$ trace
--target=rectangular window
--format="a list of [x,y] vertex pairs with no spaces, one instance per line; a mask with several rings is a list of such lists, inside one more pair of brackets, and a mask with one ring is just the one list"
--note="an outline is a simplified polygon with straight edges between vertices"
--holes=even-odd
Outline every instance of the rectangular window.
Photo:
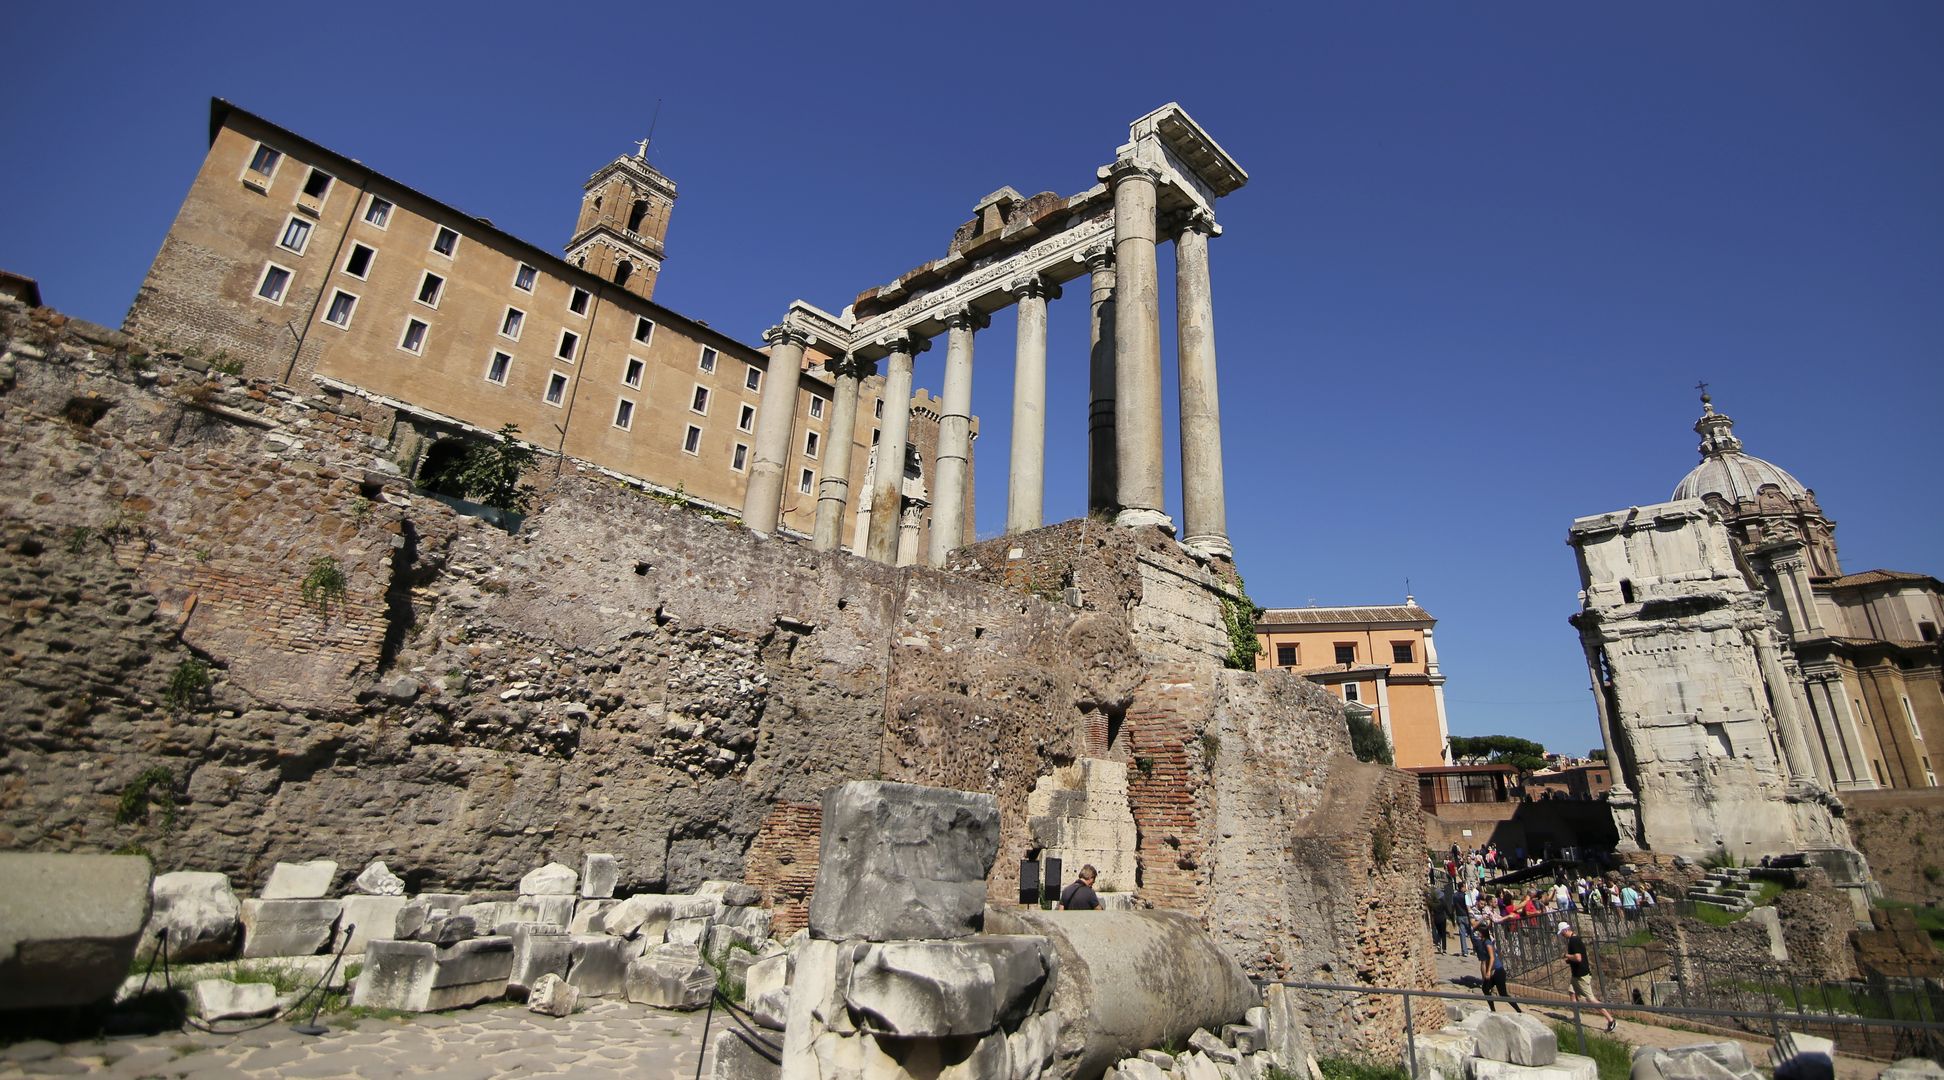
[[701,348],[699,359],[699,370],[706,373],[711,373],[716,370],[717,360],[717,350],[705,346]]
[[368,203],[364,215],[364,222],[382,230],[387,228],[390,214],[393,208],[393,203],[381,197],[372,195]]
[[615,427],[624,430],[630,430],[634,413],[635,405],[633,401],[623,398],[618,401],[614,422]]
[[701,434],[701,428],[690,424],[686,429],[683,445],[684,453],[698,454]]
[[1906,696],[1900,696],[1902,705],[1906,715],[1909,728],[1913,740],[1922,741],[1923,737],[1918,727],[1910,699]]
[[292,216],[287,222],[279,241],[279,245],[300,255],[305,251],[312,232],[312,226],[308,221]]
[[441,297],[445,279],[439,275],[427,271],[423,276],[416,298],[417,302],[436,308]]
[[274,175],[282,156],[280,152],[264,144],[258,143],[248,166],[248,171],[257,174],[266,180]]
[[820,437],[818,432],[810,431],[806,433],[804,452],[805,456],[813,459],[818,456]]
[[636,358],[628,357],[624,375],[624,385],[639,389],[644,370],[644,362]]
[[756,390],[760,387],[761,373],[754,365],[747,369],[745,377],[745,387],[750,390]]
[[429,328],[427,323],[414,317],[407,320],[398,348],[416,354],[422,353]]
[[330,175],[313,166],[308,175],[301,193],[313,200],[322,201],[330,189],[333,179]]
[[504,352],[495,351],[492,355],[485,377],[487,381],[504,386],[509,378],[511,364],[513,360],[512,356]]
[[740,407],[737,425],[738,429],[745,432],[753,431],[755,412],[754,406],[745,404]]
[[1347,702],[1360,702],[1361,698],[1360,684],[1352,682],[1344,684],[1344,697]]
[[1298,650],[1295,644],[1279,644],[1277,648],[1277,657],[1276,664],[1280,667],[1293,667],[1297,665]]
[[808,469],[803,469],[800,474],[798,486],[799,493],[809,494],[814,486],[815,478],[814,473]]
[[1334,647],[1335,663],[1339,665],[1354,665],[1356,661],[1356,651],[1354,643],[1337,643]]
[[334,292],[324,317],[326,323],[342,328],[349,328],[358,297],[341,289]]
[[544,398],[545,403],[559,407],[563,402],[568,380],[564,374],[557,372],[552,372],[549,378]]
[[579,341],[578,335],[571,331],[563,331],[558,345],[556,355],[560,358],[572,363]]
[[513,284],[515,288],[529,293],[533,292],[537,277],[537,271],[535,267],[523,263],[518,266]]
[[441,226],[437,229],[430,250],[449,258],[454,255],[459,239],[459,234],[449,227]]
[[361,243],[355,243],[346,258],[343,272],[350,276],[361,279],[367,278],[376,252],[374,248]]
[[825,414],[824,399],[812,395],[809,402],[809,414],[812,419],[821,419]]
[[705,387],[697,385],[694,389],[691,402],[691,411],[706,415],[708,410],[709,396],[709,390]]
[[739,443],[734,446],[731,465],[732,471],[742,472],[746,469],[749,446]]
[[874,403],[874,418],[881,419],[883,415],[883,401],[880,399]]
[[524,311],[510,306],[505,311],[499,333],[503,336],[516,341],[520,338],[524,320]]
[[638,317],[634,331],[634,341],[645,344],[650,343],[655,326],[650,320]]
[[291,270],[274,264],[267,264],[256,292],[257,297],[281,306],[292,276]]
[[590,294],[584,289],[578,287],[573,289],[570,299],[569,308],[571,312],[577,315],[584,315],[588,308]]
[[1415,662],[1413,645],[1409,642],[1393,642],[1393,663],[1406,664]]

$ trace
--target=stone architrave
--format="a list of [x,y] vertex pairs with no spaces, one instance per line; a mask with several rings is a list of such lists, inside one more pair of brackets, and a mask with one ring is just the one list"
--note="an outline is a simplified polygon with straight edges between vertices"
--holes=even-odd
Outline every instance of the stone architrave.
[[865,939],[875,941],[958,938],[975,933],[983,926],[985,881],[997,853],[999,822],[996,800],[989,795],[881,781],[853,781],[828,790],[824,796],[819,868],[809,912],[810,935],[829,940]]
[[664,946],[627,965],[624,993],[630,1002],[671,1009],[696,1009],[708,1005],[716,987],[716,973],[700,959],[700,952],[676,946]]
[[427,942],[372,942],[367,950],[364,965],[353,991],[352,1004],[364,1007],[419,1012],[456,1008],[504,997],[512,965],[512,941],[505,936],[467,940],[443,950]]
[[110,998],[133,962],[139,935],[150,912],[151,867],[146,857],[134,856],[23,853],[0,853],[0,1009],[85,1005]]
[[566,931],[542,924],[522,924],[512,934],[513,954],[507,984],[508,992],[516,998],[524,996],[545,976],[566,976],[574,943]]
[[519,922],[543,923],[565,930],[570,926],[578,903],[577,898],[570,894],[547,894],[545,895],[521,896],[514,904],[513,920]]
[[339,865],[332,860],[314,860],[300,863],[279,862],[274,865],[257,899],[265,900],[320,899],[328,896]]
[[607,899],[613,897],[619,878],[619,863],[615,855],[602,853],[589,853],[584,855],[580,881],[579,895],[584,899]]
[[1550,1027],[1535,1018],[1522,1014],[1493,1012],[1466,1020],[1463,1026],[1477,1042],[1477,1056],[1487,1060],[1531,1067],[1551,1065],[1558,1054],[1556,1035]]
[[638,894],[622,901],[604,915],[604,932],[629,939],[644,938],[656,943],[664,941],[670,923],[680,920],[708,918],[715,914],[716,898],[709,896]]
[[331,943],[342,913],[343,901],[334,899],[286,899],[280,900],[250,899],[242,902],[239,916],[244,929],[242,956],[248,958],[316,955]]
[[240,934],[240,904],[225,874],[211,872],[179,871],[157,875],[151,887],[152,908],[138,944],[138,955],[144,957],[156,951],[159,934],[166,933],[170,963],[185,963],[226,958],[234,949]]
[[626,968],[635,954],[628,941],[603,934],[573,934],[571,938],[567,979],[581,994],[591,997],[619,996],[624,992]]

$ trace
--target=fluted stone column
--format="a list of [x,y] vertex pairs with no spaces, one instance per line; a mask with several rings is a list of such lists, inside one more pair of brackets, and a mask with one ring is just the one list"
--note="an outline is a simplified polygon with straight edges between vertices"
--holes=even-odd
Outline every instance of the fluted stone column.
[[1116,276],[1111,245],[1089,253],[1090,291],[1090,400],[1088,419],[1088,514],[1117,510],[1115,416],[1115,340],[1114,336]]
[[[914,498],[906,502],[897,517],[898,527],[897,551],[894,562],[898,567],[916,565],[919,560],[920,536],[926,503]],[[937,524],[934,518],[934,531]]]
[[1118,523],[1133,526],[1158,525],[1172,531],[1173,524],[1165,509],[1162,390],[1156,249],[1156,175],[1146,167],[1123,161],[1109,168],[1114,193],[1116,282],[1115,313],[1115,415]]
[[1631,792],[1625,765],[1625,755],[1616,741],[1614,729],[1616,721],[1610,712],[1608,698],[1601,677],[1602,666],[1598,646],[1583,641],[1583,648],[1595,701],[1597,718],[1603,743],[1607,750],[1607,762],[1610,772],[1612,792],[1621,796],[1630,796]]
[[868,544],[866,554],[872,561],[893,565],[897,558],[902,494],[909,429],[914,356],[930,346],[924,339],[906,335],[891,343],[882,398],[885,413],[879,436]]
[[1046,387],[1047,301],[1059,297],[1060,287],[1036,275],[1014,287],[1018,311],[1008,499],[1007,534],[1015,534],[1039,528],[1043,523]]
[[1208,250],[1208,240],[1220,231],[1210,216],[1199,213],[1188,216],[1176,239],[1176,262],[1181,468],[1183,499],[1182,543],[1208,556],[1234,557],[1226,529],[1224,480]]
[[752,531],[767,534],[776,531],[803,359],[807,338],[800,332],[781,325],[766,330],[764,338],[772,347],[759,407],[754,448],[745,494],[742,521]]
[[832,416],[825,435],[824,473],[819,485],[819,496],[812,548],[821,551],[837,550],[841,544],[841,525],[849,500],[849,478],[861,381],[872,373],[873,363],[846,356],[834,359],[827,364],[834,377]]
[[1768,685],[1773,714],[1783,751],[1784,762],[1791,779],[1813,783],[1818,781],[1817,771],[1804,738],[1790,683],[1774,644],[1765,632],[1749,631],[1744,633],[1755,652],[1764,680]]
[[975,331],[989,325],[989,317],[967,307],[947,314],[947,351],[941,402],[933,494],[935,503],[925,561],[932,567],[943,567],[947,553],[964,543],[964,505],[970,446],[972,363]]

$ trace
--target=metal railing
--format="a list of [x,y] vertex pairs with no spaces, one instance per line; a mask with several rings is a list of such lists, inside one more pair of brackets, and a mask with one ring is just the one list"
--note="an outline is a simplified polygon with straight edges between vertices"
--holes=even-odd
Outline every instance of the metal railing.
[[[1816,1028],[1883,1033],[1883,1037],[1869,1040],[1870,1045],[1885,1047],[1887,1052],[1868,1055],[1889,1060],[1905,1057],[1927,1057],[1944,1064],[1944,1023],[1936,1020],[1901,1020],[1795,1011],[1735,1009],[1688,1006],[1606,1003],[1605,1007],[1617,1015],[1645,1023],[1640,1017],[1662,1017],[1717,1029],[1735,1027],[1778,1048],[1785,1034],[1813,1032]],[[1401,996],[1405,1029],[1405,1069],[1414,1080],[1417,1076],[1415,1000],[1482,1002],[1567,1011],[1582,1056],[1591,1056],[1583,1018],[1586,1011],[1599,1012],[1598,1004],[1563,998],[1522,996],[1484,998],[1478,993],[1300,981],[1279,981],[1291,989],[1352,995]],[[1855,1053],[1838,1038],[1839,1051]],[[1258,987],[1277,981],[1257,979]]]

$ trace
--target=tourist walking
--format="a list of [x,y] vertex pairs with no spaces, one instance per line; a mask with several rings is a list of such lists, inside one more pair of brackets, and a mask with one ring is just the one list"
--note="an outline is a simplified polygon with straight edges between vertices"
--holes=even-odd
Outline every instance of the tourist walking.
[[1474,926],[1474,943],[1480,963],[1481,978],[1484,996],[1491,1011],[1496,1012],[1496,1003],[1490,998],[1495,988],[1500,997],[1508,998],[1508,1003],[1515,1012],[1523,1011],[1517,1003],[1511,1001],[1507,984],[1508,975],[1501,951],[1498,936],[1492,929],[1487,919],[1480,919]]
[[1613,1033],[1617,1026],[1617,1020],[1593,995],[1591,972],[1584,941],[1569,922],[1558,923],[1557,933],[1563,940],[1563,954],[1569,966],[1571,996],[1598,1008],[1607,1021],[1606,1032]]

